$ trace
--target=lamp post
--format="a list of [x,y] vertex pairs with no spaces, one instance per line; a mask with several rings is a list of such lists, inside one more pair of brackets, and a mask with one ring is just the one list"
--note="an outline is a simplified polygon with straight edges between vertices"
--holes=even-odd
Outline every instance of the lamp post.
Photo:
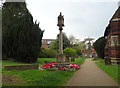
[[60,33],[59,34],[59,52],[57,56],[57,62],[61,62],[59,63],[64,62],[65,62],[63,52],[63,41],[62,32],[63,28],[61,27],[64,27],[64,16],[63,18],[61,11],[60,14],[58,17],[58,24],[57,25],[59,28]]

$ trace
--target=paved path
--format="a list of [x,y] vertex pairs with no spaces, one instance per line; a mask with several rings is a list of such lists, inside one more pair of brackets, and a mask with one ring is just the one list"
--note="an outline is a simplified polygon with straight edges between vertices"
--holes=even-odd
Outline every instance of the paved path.
[[76,71],[73,76],[68,82],[67,85],[64,86],[118,86],[118,85],[115,81],[110,78],[112,77],[110,77],[104,72],[99,68],[98,68],[94,62],[90,59],[86,59],[85,63],[81,66],[80,70]]

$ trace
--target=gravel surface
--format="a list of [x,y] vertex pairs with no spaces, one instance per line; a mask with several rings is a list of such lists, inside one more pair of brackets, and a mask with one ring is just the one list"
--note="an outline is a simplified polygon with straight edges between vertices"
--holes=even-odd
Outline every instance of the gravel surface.
[[96,66],[95,62],[90,59],[86,59],[85,63],[81,66],[80,70],[76,71],[73,76],[67,83],[65,86],[118,86],[118,83],[113,80],[111,80],[113,79],[109,76],[99,68]]

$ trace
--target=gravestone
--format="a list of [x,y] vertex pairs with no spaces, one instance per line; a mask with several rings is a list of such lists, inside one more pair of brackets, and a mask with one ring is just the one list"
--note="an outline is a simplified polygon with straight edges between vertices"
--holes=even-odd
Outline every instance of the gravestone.
[[109,58],[105,58],[105,64],[107,65],[111,65],[111,59]]
[[38,69],[39,65],[34,65],[30,64],[32,65],[7,65],[5,66],[5,70],[29,70]]

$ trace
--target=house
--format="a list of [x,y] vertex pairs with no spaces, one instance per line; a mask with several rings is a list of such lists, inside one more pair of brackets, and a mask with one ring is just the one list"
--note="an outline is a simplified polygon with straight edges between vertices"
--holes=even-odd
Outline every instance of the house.
[[105,30],[104,36],[106,40],[106,45],[104,50],[105,54],[105,59],[106,63],[111,64],[120,64],[120,5],[117,10],[109,22],[109,23]]
[[56,40],[54,39],[42,39],[42,48],[49,48],[52,41]]
[[94,48],[90,48],[90,50],[84,49],[80,52],[82,52],[82,56],[85,57],[91,57],[96,58],[97,56],[97,54]]

